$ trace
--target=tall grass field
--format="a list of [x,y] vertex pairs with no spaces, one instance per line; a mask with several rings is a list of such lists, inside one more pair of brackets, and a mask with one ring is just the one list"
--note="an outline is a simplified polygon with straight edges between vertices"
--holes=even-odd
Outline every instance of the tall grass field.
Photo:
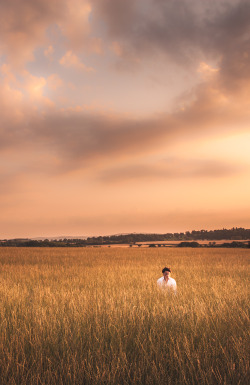
[[[246,385],[249,380],[249,313],[248,291],[250,250],[242,249],[117,248],[0,248],[0,384],[26,385],[41,384],[52,385],[71,384],[114,384],[118,385],[133,384],[157,384],[161,385],[182,384],[239,384]],[[165,266],[172,267],[172,277],[176,279],[178,290],[177,295],[162,293],[156,286],[157,279],[162,276],[161,270]]]

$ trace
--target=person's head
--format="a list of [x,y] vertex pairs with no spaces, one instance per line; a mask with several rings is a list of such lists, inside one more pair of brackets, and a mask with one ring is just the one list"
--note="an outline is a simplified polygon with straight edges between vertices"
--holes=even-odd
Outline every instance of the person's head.
[[166,280],[170,277],[171,271],[171,269],[167,267],[165,267],[162,269],[162,273],[165,280]]

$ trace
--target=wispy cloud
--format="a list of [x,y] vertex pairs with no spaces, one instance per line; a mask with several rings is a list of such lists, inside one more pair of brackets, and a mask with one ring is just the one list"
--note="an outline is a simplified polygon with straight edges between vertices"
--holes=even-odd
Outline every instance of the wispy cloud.
[[100,179],[104,182],[121,183],[127,183],[127,181],[133,181],[139,184],[142,179],[151,181],[154,180],[159,180],[192,179],[210,179],[229,177],[243,173],[247,170],[250,171],[244,164],[229,164],[228,162],[224,162],[220,160],[208,159],[206,160],[200,159],[171,158],[167,160],[166,159],[153,163],[152,161],[149,163],[134,164],[129,166],[110,167],[99,174]]

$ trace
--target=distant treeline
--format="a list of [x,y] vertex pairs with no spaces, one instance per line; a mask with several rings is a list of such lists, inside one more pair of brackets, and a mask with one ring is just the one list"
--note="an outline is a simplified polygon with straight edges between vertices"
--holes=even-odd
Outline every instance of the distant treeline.
[[238,228],[236,227],[231,229],[211,230],[210,231],[206,230],[192,231],[191,232],[187,231],[184,233],[176,233],[156,234],[139,234],[135,233],[129,234],[124,234],[108,236],[101,236],[97,237],[87,238],[86,242],[89,242],[95,244],[103,244],[108,243],[121,244],[142,242],[177,241],[193,241],[200,240],[204,241],[229,240],[246,240],[250,239],[250,229]]
[[202,244],[202,245],[197,242],[182,242],[179,244],[177,244],[177,247],[206,247],[227,248],[250,248],[250,241],[246,242],[236,241],[231,241],[233,242],[228,242],[217,244],[214,242],[210,242],[207,244]]
[[[174,245],[170,245],[173,247],[186,247],[199,248],[197,247],[209,248],[213,247],[218,248],[250,248],[250,241],[246,242],[240,241],[235,241],[222,243],[216,244],[216,242],[210,242],[207,244],[200,244],[197,242],[189,242],[185,241]],[[166,244],[162,244],[152,243],[154,244],[149,244],[146,246],[151,247],[168,247],[170,246]],[[137,245],[140,246],[142,245]]]
[[[129,244],[131,245],[142,242],[162,242],[167,241],[172,242],[180,241],[180,243],[175,245],[177,247],[197,247],[202,246],[196,241],[209,241],[207,247],[249,247],[249,243],[241,242],[236,242],[239,241],[250,240],[250,229],[239,228],[235,227],[236,228],[229,229],[211,230],[187,231],[184,233],[149,234],[138,234],[134,233],[130,234],[123,234],[107,236],[91,237],[84,239],[71,239],[49,240],[47,239],[43,240],[21,239],[0,240],[0,247],[81,247],[98,245]],[[217,245],[211,241],[220,241],[222,240],[234,240],[234,242]]]

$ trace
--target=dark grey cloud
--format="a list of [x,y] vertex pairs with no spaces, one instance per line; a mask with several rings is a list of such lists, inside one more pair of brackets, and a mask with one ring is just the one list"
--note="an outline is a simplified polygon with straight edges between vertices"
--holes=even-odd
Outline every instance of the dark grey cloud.
[[111,40],[119,42],[124,50],[124,54],[120,60],[126,68],[124,62],[131,60],[131,64],[135,55],[145,58],[159,53],[164,55],[175,63],[185,67],[190,70],[190,66],[196,69],[199,61],[204,60],[220,62],[222,80],[225,86],[227,82],[236,83],[239,79],[249,77],[250,47],[249,41],[250,37],[250,4],[248,0],[228,1],[221,0],[217,2],[193,0],[188,1],[182,0],[150,0],[140,1],[130,0],[125,2],[121,0],[99,0],[94,2],[94,16],[105,23],[107,35]]
[[196,16],[194,7],[192,7],[192,2],[178,1],[161,1],[157,0],[151,1],[140,1],[130,0],[125,2],[122,0],[112,1],[114,0],[93,1],[94,5],[94,17],[105,22],[106,29],[108,37],[121,43],[128,57],[140,54],[151,54],[160,50],[170,57],[174,56],[176,60],[180,60],[185,57],[189,56],[188,51],[200,40],[201,22]]
[[57,157],[57,167],[65,171],[89,166],[94,163],[99,163],[106,160],[111,163],[114,159],[125,158],[130,158],[146,151],[154,151],[166,135],[171,136],[171,130],[167,133],[165,122],[160,119],[155,119],[135,120],[127,118],[117,117],[111,117],[104,115],[57,111],[44,113],[26,112],[27,114],[21,123],[18,124],[14,121],[7,122],[7,116],[0,128],[0,151],[34,151],[36,149],[40,152],[44,150],[46,163],[45,167],[47,170],[47,164],[48,154],[53,155]]
[[161,140],[166,134],[166,130],[164,122],[155,119],[143,120],[134,120],[97,115],[80,114],[60,114],[47,115],[43,120],[34,123],[35,128],[29,138],[35,142],[41,143],[51,150],[56,152],[64,165],[68,164],[69,168],[77,168],[95,162],[101,162],[104,160],[112,161],[112,159],[127,157],[132,157],[147,150],[154,149]]
[[218,86],[223,90],[230,93],[238,92],[241,89],[245,89],[249,86],[250,78],[250,5],[249,1],[242,0],[244,1],[234,2],[227,4],[226,2],[222,12],[211,20],[208,25],[210,32],[210,36],[209,44],[206,45],[210,51],[214,53],[214,55],[220,58],[218,65],[220,69],[218,82]]

